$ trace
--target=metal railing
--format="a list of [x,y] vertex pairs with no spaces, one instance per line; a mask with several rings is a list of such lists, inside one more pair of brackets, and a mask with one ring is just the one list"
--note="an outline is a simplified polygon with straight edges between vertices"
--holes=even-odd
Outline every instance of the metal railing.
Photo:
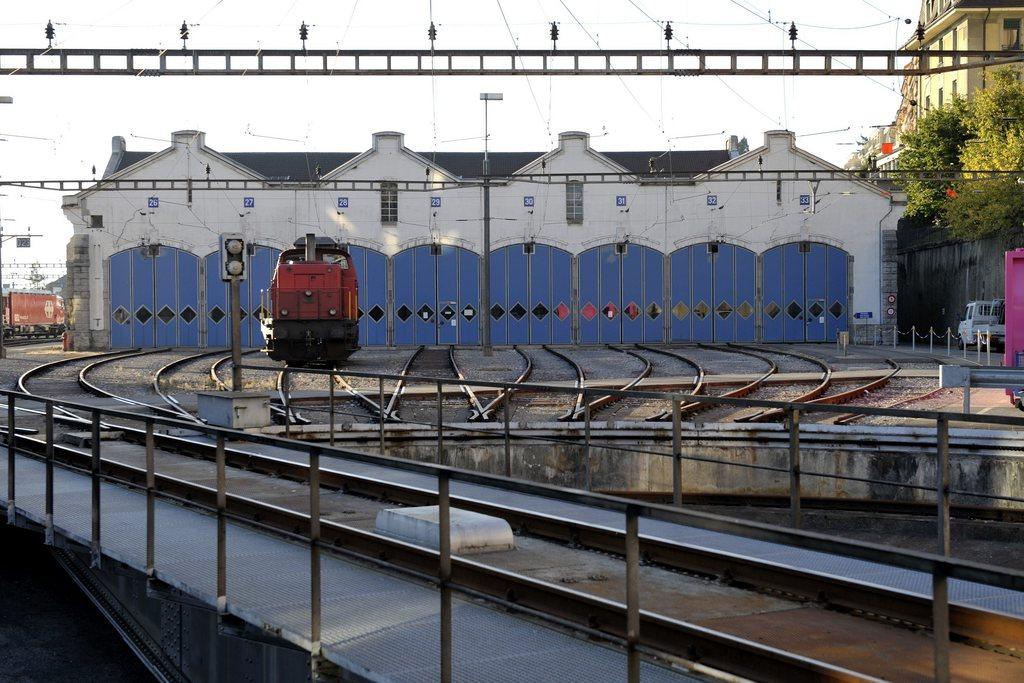
[[[417,384],[433,387],[436,398],[436,421],[401,421],[434,430],[437,447],[437,464],[446,465],[445,432],[488,438],[500,437],[504,447],[503,474],[511,478],[513,470],[511,443],[514,439],[580,446],[584,490],[591,490],[592,456],[595,447],[636,455],[671,458],[673,504],[681,506],[683,497],[683,465],[685,461],[755,470],[787,477],[791,524],[795,529],[801,526],[802,480],[806,478],[827,479],[922,492],[934,492],[938,528],[937,550],[949,554],[948,542],[951,496],[1024,505],[1024,497],[955,488],[950,485],[949,440],[949,422],[1024,428],[1024,418],[986,414],[979,415],[824,403],[801,403],[644,390],[619,390],[602,387],[551,386],[539,384],[372,373],[349,370],[337,371],[306,368],[285,368],[285,376],[300,374],[326,376],[331,387],[338,376],[375,379],[379,396],[384,397],[385,382],[401,382],[404,391]],[[871,477],[807,470],[802,463],[801,416],[808,413],[820,413],[928,420],[934,423],[936,464],[934,480],[931,485]],[[671,416],[671,450],[606,443],[595,444],[592,413],[584,409],[582,422],[564,424],[567,429],[582,430],[582,438],[515,433],[511,428],[510,411],[516,395],[528,393],[562,394],[574,398],[581,394],[585,405],[598,396],[665,401]],[[784,417],[787,459],[785,466],[733,461],[684,452],[681,406],[692,403],[778,410]],[[476,389],[493,389],[507,392],[500,431],[466,423],[446,423],[442,420],[444,387],[459,387],[468,383]],[[382,411],[377,414],[379,449],[383,455],[388,451],[388,425],[393,424],[392,416]],[[330,438],[333,444],[336,411],[331,390],[328,400]],[[268,371],[268,367],[245,365],[244,370]],[[291,438],[291,428],[286,424],[285,437]]]
[[[452,680],[452,636],[451,603],[453,590],[481,598],[480,592],[453,572],[449,529],[452,481],[478,485],[616,512],[624,516],[624,557],[626,565],[626,604],[610,603],[624,621],[587,629],[586,616],[576,628],[625,647],[629,662],[629,681],[639,680],[640,653],[653,651],[640,625],[662,618],[639,609],[639,519],[645,518],[924,572],[932,576],[935,679],[949,680],[949,620],[948,579],[953,578],[1019,591],[1024,590],[1024,572],[949,558],[949,502],[948,415],[936,413],[940,478],[936,489],[939,502],[939,532],[941,555],[911,551],[759,523],[737,520],[691,510],[512,479],[455,468],[202,425],[162,416],[146,415],[0,389],[7,402],[7,515],[9,523],[17,523],[17,451],[33,456],[27,446],[40,446],[45,464],[44,541],[52,545],[55,533],[54,507],[55,421],[74,421],[71,411],[89,413],[89,419],[77,418],[77,424],[89,423],[92,439],[87,475],[91,481],[91,551],[94,563],[100,563],[101,548],[102,481],[144,490],[146,498],[146,575],[152,579],[160,576],[155,560],[155,501],[163,498],[215,513],[217,521],[217,609],[222,616],[229,610],[227,575],[227,521],[253,525],[253,520],[231,513],[226,485],[226,441],[237,440],[307,453],[306,482],[309,487],[309,515],[294,514],[308,519],[308,533],[300,537],[308,545],[312,570],[310,578],[310,650],[314,663],[323,658],[320,554],[332,551],[321,541],[320,496],[321,458],[326,455],[431,477],[436,479],[440,526],[438,551],[420,549],[421,555],[435,564],[434,582],[441,590],[440,660],[443,681]],[[198,499],[186,500],[166,489],[169,478],[155,472],[156,432],[156,425],[200,433],[215,440],[216,496],[212,505]],[[144,425],[145,486],[106,471],[116,464],[103,461],[100,431],[112,419]],[[747,642],[751,655],[747,661],[729,660],[733,673],[753,674],[764,658],[787,661],[793,666],[813,666],[813,678],[839,678],[842,670]],[[17,409],[39,414],[25,405],[42,405],[46,436],[41,444],[17,432]],[[786,408],[791,416],[791,434],[797,434],[801,407],[774,402],[685,396],[685,400]],[[400,553],[406,544],[331,521],[328,525],[376,540]],[[799,439],[792,438],[796,460],[790,470],[799,513]],[[1024,425],[1024,420],[981,416],[963,416],[973,422]],[[711,638],[704,629],[673,621],[672,625],[695,638]],[[544,585],[551,594],[570,599],[579,595],[555,585]],[[873,414],[921,415],[905,410],[864,409]],[[632,391],[636,394],[671,396],[675,416],[683,396]],[[439,387],[456,381],[411,377],[405,379],[436,382]],[[489,598],[506,608],[519,609],[515,603]],[[832,405],[805,408],[832,412]],[[677,469],[681,458],[677,449],[674,455]],[[499,388],[503,383],[479,382]]]

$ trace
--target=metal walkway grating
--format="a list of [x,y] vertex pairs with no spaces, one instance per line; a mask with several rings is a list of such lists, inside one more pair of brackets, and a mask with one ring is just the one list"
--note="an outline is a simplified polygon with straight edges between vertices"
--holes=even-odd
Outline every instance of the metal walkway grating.
[[[324,655],[331,661],[373,680],[427,682],[439,680],[439,596],[434,587],[321,553]],[[626,679],[625,653],[495,609],[456,598],[453,604],[453,661],[456,681],[617,681]],[[281,637],[309,649],[309,556],[307,547],[231,523],[227,524],[228,611],[258,626],[265,624],[281,629]],[[156,572],[160,579],[213,606],[216,602],[216,518],[157,499],[156,506]],[[101,536],[104,554],[142,572],[145,568],[145,494],[112,484],[102,483]],[[87,475],[54,467],[54,523],[59,533],[87,546],[90,538],[90,480]],[[38,459],[16,458],[17,510],[25,517],[42,524],[44,507],[44,465]],[[658,682],[703,680],[644,662],[641,680]],[[0,449],[0,479],[7,479],[6,449]]]

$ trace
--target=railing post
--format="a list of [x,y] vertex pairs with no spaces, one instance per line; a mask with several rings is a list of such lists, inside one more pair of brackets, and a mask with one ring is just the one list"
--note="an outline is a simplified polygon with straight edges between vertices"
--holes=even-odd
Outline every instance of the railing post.
[[335,413],[334,409],[335,389],[335,380],[334,369],[333,366],[329,378],[329,444],[332,448],[335,444]]
[[626,512],[626,535],[625,539],[626,571],[626,600],[627,614],[626,635],[628,670],[628,682],[633,683],[638,683],[640,678],[640,659],[637,647],[640,635],[639,564],[639,536],[638,532],[639,516],[636,507],[632,505],[627,505]]
[[439,584],[441,600],[440,627],[441,650],[440,654],[441,682],[448,683],[452,680],[452,611],[450,582],[451,574],[450,511],[449,474],[447,470],[440,470],[438,474],[438,521],[439,543]]
[[965,414],[970,414],[971,410],[971,377],[969,369],[967,370],[963,391],[963,401],[962,412]]
[[583,391],[584,409],[584,445],[583,454],[584,476],[584,487],[586,491],[591,491],[591,409],[589,400],[586,391]]
[[94,569],[100,567],[101,549],[101,483],[100,479],[101,461],[101,414],[97,409],[91,412],[91,465],[90,469],[91,489],[91,543],[90,547],[91,565]]
[[673,504],[677,506],[682,506],[682,456],[681,433],[681,402],[677,397],[672,400],[672,425],[673,433],[672,437],[673,469]]
[[791,517],[791,523],[794,528],[801,528],[802,524],[801,497],[801,481],[800,466],[801,456],[800,452],[799,431],[800,411],[796,409],[788,409],[787,419],[789,431],[789,469],[790,477],[789,486]]
[[982,335],[979,329],[976,333],[976,361],[980,366],[981,360],[981,353],[982,339]]
[[53,517],[54,503],[53,499],[54,453],[54,434],[53,405],[51,401],[46,401],[45,406],[45,500],[44,543],[51,546],[54,541],[54,521]]
[[385,432],[385,415],[384,392],[384,381],[383,377],[379,377],[378,397],[379,405],[379,433],[380,451],[382,455],[386,455]]
[[934,328],[929,326],[929,353],[930,355],[934,353]]
[[951,341],[952,335],[951,328],[947,328],[947,357],[951,356]]
[[912,351],[916,351],[916,326],[912,325],[910,332],[911,339],[912,345]]
[[16,488],[16,420],[15,415],[16,411],[14,394],[7,394],[7,401],[7,461],[7,522],[12,525],[16,524],[15,492]]
[[896,325],[894,323],[893,330],[893,348],[895,349],[897,348],[898,338],[898,330]]
[[145,448],[146,474],[146,502],[147,506],[146,529],[146,576],[152,579],[155,575],[155,449],[154,424],[149,419],[146,423]]
[[949,661],[949,622],[948,579],[943,568],[935,567],[932,572],[932,607],[933,627],[934,673],[933,680],[939,683],[946,683],[950,680]]
[[968,349],[969,343],[967,339],[962,335],[958,331],[958,336],[963,347],[963,359],[966,360],[967,356]]
[[443,425],[443,387],[442,383],[439,379],[436,384],[436,406],[437,414],[436,418],[437,424],[437,463],[443,465],[447,464],[444,454]]
[[290,404],[290,377],[287,367],[282,372],[282,398],[284,406],[285,434],[286,438],[290,438],[291,411]]
[[505,466],[505,476],[512,477],[512,461],[510,439],[510,422],[511,402],[513,393],[510,388],[506,388],[505,398],[503,408],[504,436]]
[[938,546],[937,553],[948,557],[951,552],[950,517],[950,472],[948,418],[942,416],[937,419],[936,424],[937,439],[936,462],[936,489],[938,533]]
[[225,441],[223,433],[218,433],[216,439],[216,494],[217,516],[217,563],[216,572],[217,594],[217,608],[219,614],[226,614],[226,491],[225,454]]
[[991,366],[991,351],[992,341],[991,330],[986,331],[986,342],[985,346],[986,350],[986,366]]
[[309,452],[309,491],[310,523],[309,532],[310,554],[310,577],[311,659],[314,670],[312,680],[316,681],[316,670],[317,660],[322,656],[321,631],[321,620],[322,616],[320,542],[321,531],[320,510],[320,450],[314,447]]

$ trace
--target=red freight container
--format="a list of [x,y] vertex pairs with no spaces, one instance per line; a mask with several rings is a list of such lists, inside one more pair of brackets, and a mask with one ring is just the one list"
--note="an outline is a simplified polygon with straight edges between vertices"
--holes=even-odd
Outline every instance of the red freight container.
[[5,336],[52,336],[62,333],[65,327],[65,313],[62,299],[56,295],[44,292],[15,291],[7,292],[3,297],[3,319]]

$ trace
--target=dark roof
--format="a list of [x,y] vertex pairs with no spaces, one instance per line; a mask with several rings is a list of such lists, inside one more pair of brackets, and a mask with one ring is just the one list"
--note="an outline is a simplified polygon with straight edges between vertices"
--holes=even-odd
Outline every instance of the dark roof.
[[[314,152],[227,152],[222,154],[237,163],[248,168],[269,179],[300,181],[312,180],[318,163],[324,175],[360,154],[353,152],[334,153]],[[647,175],[653,171],[660,173],[693,174],[705,171],[729,160],[727,150],[697,150],[693,151],[634,151],[602,152],[607,157],[633,173]],[[482,173],[483,152],[417,152],[423,157],[457,177],[475,177]],[[489,157],[492,175],[509,175],[545,154],[540,152],[491,152]],[[120,171],[156,153],[148,152],[125,151],[113,172]]]

